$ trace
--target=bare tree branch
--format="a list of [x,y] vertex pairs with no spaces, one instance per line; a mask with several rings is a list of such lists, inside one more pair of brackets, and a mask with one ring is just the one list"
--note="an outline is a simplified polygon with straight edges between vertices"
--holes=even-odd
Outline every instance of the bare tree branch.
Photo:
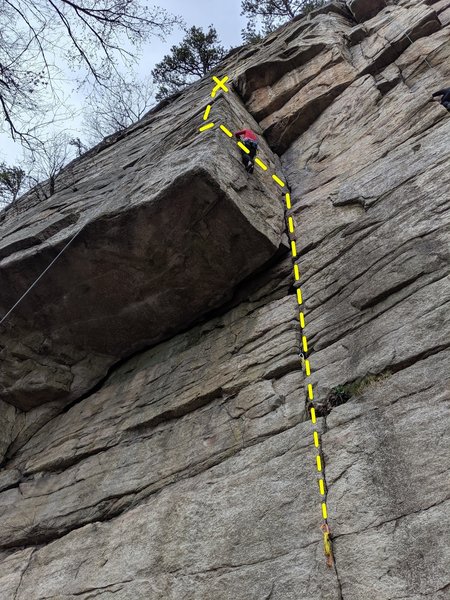
[[58,87],[53,85],[61,70],[56,63],[63,67],[63,61],[79,74],[79,81],[107,88],[111,79],[119,75],[121,63],[128,67],[135,58],[141,42],[155,35],[161,37],[172,29],[176,19],[163,9],[153,8],[149,10],[141,0],[32,0],[0,0],[0,110],[4,117],[0,122],[0,130],[8,131],[10,136],[23,142],[32,141],[42,116],[50,107],[49,97],[55,99],[58,95]]
[[242,33],[244,40],[248,42],[257,41],[284,23],[301,14],[305,14],[327,3],[328,0],[242,0],[241,7],[241,15],[246,16],[248,20],[247,27]]
[[94,145],[107,136],[124,129],[140,119],[151,107],[155,102],[153,81],[149,78],[139,80],[133,79],[127,82],[120,78],[116,78],[109,82],[108,89],[98,88],[89,98],[85,109],[84,128],[89,138],[90,143]]

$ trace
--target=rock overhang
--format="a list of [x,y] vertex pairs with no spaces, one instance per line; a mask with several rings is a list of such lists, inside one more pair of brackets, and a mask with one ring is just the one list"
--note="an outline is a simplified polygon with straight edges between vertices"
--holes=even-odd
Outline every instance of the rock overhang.
[[[219,96],[215,103],[216,128],[199,134],[201,114],[207,104],[211,85],[207,82],[180,96],[180,116],[178,124],[168,115],[153,116],[149,128],[143,128],[94,157],[74,166],[71,183],[15,219],[10,217],[2,225],[4,233],[0,247],[2,282],[0,304],[3,315],[78,230],[73,242],[2,327],[0,348],[3,364],[0,380],[0,398],[25,410],[50,400],[78,398],[96,384],[116,361],[175,334],[229,299],[237,285],[272,258],[280,246],[283,227],[283,205],[264,173],[250,177],[244,172],[236,145],[217,128],[221,122],[231,129],[250,119],[235,95]],[[265,159],[276,168],[277,160],[263,143]]]
[[354,0],[350,2],[333,2],[313,12],[309,16],[298,21],[294,20],[265,39],[248,61],[239,66],[235,86],[245,101],[250,113],[258,120],[265,137],[273,150],[282,155],[297,138],[304,133],[349,86],[366,74],[377,76],[396,61],[412,43],[438,32],[443,26],[437,11],[430,2],[422,3],[407,2],[391,5],[381,1]]

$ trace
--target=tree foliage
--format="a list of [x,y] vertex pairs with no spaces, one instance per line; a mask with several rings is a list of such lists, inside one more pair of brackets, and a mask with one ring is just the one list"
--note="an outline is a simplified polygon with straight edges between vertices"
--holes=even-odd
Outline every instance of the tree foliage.
[[23,163],[23,167],[13,166],[7,166],[4,162],[0,164],[0,208],[7,206],[15,201],[23,193],[32,188],[41,199],[50,197],[54,194],[57,177],[68,163],[77,156],[79,156],[88,149],[79,138],[71,138],[68,134],[60,132],[50,134],[45,140],[36,140],[32,147],[25,148]]
[[26,185],[27,176],[24,170],[16,166],[7,167],[6,163],[0,163],[0,208],[4,207],[14,202],[18,197],[21,191],[23,191]]
[[307,13],[327,3],[327,0],[242,0],[241,9],[241,15],[245,16],[248,20],[246,29],[242,31],[242,36],[245,42],[256,42],[269,33],[284,23],[299,15]]
[[194,26],[186,30],[186,34],[180,44],[172,46],[170,55],[166,55],[161,62],[156,65],[152,72],[153,79],[158,87],[156,99],[161,100],[182,89],[191,83],[207,74],[213,67],[219,63],[226,54],[226,50],[220,45],[216,29],[211,25],[206,33],[200,28]]
[[90,142],[93,145],[99,142],[105,137],[124,129],[140,119],[150,108],[155,101],[154,94],[154,86],[150,77],[143,80],[133,79],[126,81],[121,78],[114,78],[110,83],[107,89],[98,87],[88,99],[85,112],[84,127]]
[[44,98],[54,99],[58,95],[56,81],[62,74],[60,70],[68,65],[78,76],[78,80],[108,87],[108,83],[121,62],[130,63],[135,55],[134,49],[152,35],[162,35],[170,30],[176,19],[163,10],[156,8],[148,9],[141,0],[0,0],[0,111],[3,115],[0,128],[9,132],[13,138],[24,140],[31,134],[30,116],[41,119],[51,101],[44,107]]
[[78,137],[74,137],[74,138],[69,139],[68,144],[74,148],[77,156],[79,157],[83,155],[89,149],[87,145]]

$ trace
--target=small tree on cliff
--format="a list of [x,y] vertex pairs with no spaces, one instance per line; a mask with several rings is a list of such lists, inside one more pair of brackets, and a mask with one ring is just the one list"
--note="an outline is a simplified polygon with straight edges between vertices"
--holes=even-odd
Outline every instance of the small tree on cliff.
[[154,82],[159,86],[156,99],[161,100],[182,89],[191,83],[207,74],[225,56],[226,50],[220,45],[216,29],[211,25],[206,33],[200,28],[194,26],[186,30],[186,34],[179,46],[172,46],[170,55],[166,55],[161,62],[156,65],[152,72]]
[[[242,0],[241,9],[241,15],[247,17],[248,21],[246,29],[242,31],[242,36],[245,41],[251,43],[256,42],[279,26],[299,15],[307,13],[327,3],[327,0]],[[261,30],[257,29],[260,24]]]
[[15,202],[21,191],[24,191],[26,185],[27,177],[25,172],[22,168],[14,166],[10,167],[4,163],[0,163],[0,208],[1,208]]

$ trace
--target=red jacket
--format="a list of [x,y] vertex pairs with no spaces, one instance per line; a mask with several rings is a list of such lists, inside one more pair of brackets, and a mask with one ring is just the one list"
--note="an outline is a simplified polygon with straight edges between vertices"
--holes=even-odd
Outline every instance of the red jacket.
[[236,138],[237,137],[243,137],[250,140],[257,141],[257,137],[255,133],[251,130],[249,129],[245,129],[235,133]]

